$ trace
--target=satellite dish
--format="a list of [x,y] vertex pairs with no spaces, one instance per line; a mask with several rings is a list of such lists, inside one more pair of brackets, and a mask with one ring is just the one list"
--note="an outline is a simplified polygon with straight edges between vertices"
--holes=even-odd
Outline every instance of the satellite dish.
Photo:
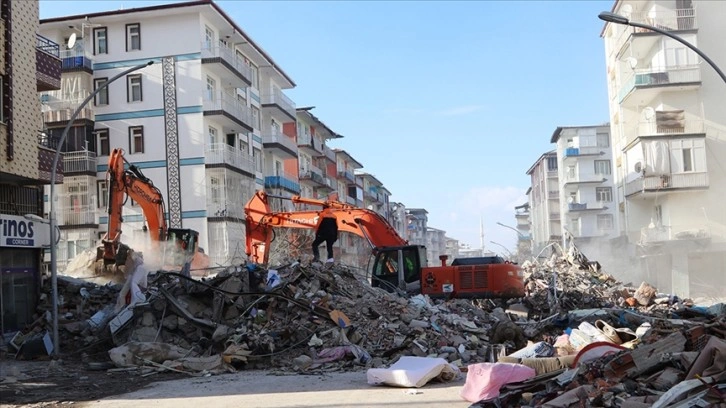
[[635,69],[637,65],[638,61],[636,58],[632,57],[626,57],[624,61],[628,63],[631,68],[631,69]]
[[74,46],[76,42],[76,33],[72,33],[69,38],[67,43],[67,47],[68,49],[72,49]]
[[641,173],[642,169],[642,164],[639,160],[639,162],[636,162],[634,166],[634,171],[637,173]]

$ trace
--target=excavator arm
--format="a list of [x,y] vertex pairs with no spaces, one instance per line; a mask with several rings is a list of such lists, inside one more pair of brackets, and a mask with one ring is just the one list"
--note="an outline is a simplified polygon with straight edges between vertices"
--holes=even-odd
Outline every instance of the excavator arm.
[[[114,262],[121,236],[121,229],[123,221],[122,211],[124,203],[129,196],[140,205],[146,219],[151,236],[154,241],[166,240],[167,225],[164,217],[165,207],[161,191],[156,187],[150,179],[143,175],[139,169],[125,160],[123,149],[115,148],[109,158],[109,164],[107,172],[108,190],[108,230],[103,239],[103,259],[108,262]],[[125,163],[129,163],[129,168],[125,169]]]
[[295,196],[291,198],[272,196],[260,190],[249,200],[245,207],[246,223],[246,253],[253,262],[265,264],[269,258],[269,248],[272,240],[274,228],[314,229],[321,211],[272,212],[268,201],[269,197],[288,199],[295,203],[312,205],[327,206],[332,210],[338,221],[338,231],[347,232],[365,238],[373,247],[402,246],[407,245],[407,241],[400,237],[392,226],[379,214],[370,210],[351,206],[337,201],[312,199]]

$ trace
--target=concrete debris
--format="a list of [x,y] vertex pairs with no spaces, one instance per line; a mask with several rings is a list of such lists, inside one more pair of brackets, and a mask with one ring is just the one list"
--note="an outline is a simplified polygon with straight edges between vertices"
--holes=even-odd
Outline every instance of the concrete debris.
[[[301,373],[367,369],[385,373],[403,358],[429,359],[463,373],[470,367],[496,374],[503,367],[522,367],[528,374],[524,380],[505,376],[492,383],[471,375],[466,398],[482,395],[489,399],[473,403],[479,407],[529,406],[574,407],[706,406],[725,402],[726,382],[726,306],[719,304],[707,307],[660,292],[646,281],[636,286],[619,282],[595,263],[573,250],[561,257],[555,255],[543,262],[526,261],[523,265],[527,296],[520,299],[431,299],[426,296],[405,297],[370,286],[366,277],[343,265],[303,265],[297,262],[268,269],[250,263],[229,267],[211,277],[197,279],[162,271],[149,274],[141,297],[125,300],[118,311],[120,284],[99,285],[61,276],[58,281],[61,346],[66,358],[79,357],[86,364],[112,361],[117,367],[146,367],[195,375],[205,375],[248,369],[275,369]],[[49,295],[43,294],[36,321],[16,336],[11,343],[18,358],[47,358],[53,344],[20,353],[24,340],[36,342],[51,332]]]

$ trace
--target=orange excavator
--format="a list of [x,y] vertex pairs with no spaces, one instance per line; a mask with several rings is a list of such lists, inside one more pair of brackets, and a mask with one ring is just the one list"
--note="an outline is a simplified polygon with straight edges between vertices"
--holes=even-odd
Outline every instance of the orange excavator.
[[[108,191],[108,230],[102,240],[102,244],[97,251],[97,261],[103,260],[103,269],[112,264],[122,265],[125,261],[128,247],[121,243],[123,217],[122,214],[123,206],[127,199],[131,198],[140,205],[147,223],[151,241],[156,244],[162,241],[171,241],[175,242],[171,255],[171,267],[181,269],[182,273],[189,275],[191,269],[202,269],[208,266],[208,258],[198,246],[198,232],[190,229],[168,228],[165,217],[165,205],[161,191],[143,174],[139,168],[125,159],[123,149],[115,148],[109,156],[107,173]],[[167,259],[162,259],[163,265],[168,264]]]
[[440,256],[441,266],[428,267],[426,247],[419,245],[411,245],[397,234],[395,229],[378,212],[353,206],[334,200],[319,200],[297,196],[287,197],[272,195],[260,190],[245,205],[246,225],[246,254],[253,263],[267,264],[275,228],[314,229],[321,211],[309,210],[286,212],[272,212],[268,198],[290,199],[293,203],[329,207],[336,216],[339,231],[354,234],[365,239],[372,246],[373,266],[369,273],[370,282],[372,286],[403,294],[424,294],[434,297],[509,298],[525,296],[522,272],[518,265],[505,261],[499,257],[457,258],[450,265],[446,265],[447,255]]

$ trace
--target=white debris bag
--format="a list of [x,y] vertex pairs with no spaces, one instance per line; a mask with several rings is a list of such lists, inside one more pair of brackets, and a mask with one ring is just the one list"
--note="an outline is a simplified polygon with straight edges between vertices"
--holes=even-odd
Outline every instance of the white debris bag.
[[446,360],[442,358],[403,356],[395,363],[387,369],[381,368],[372,368],[367,371],[367,382],[371,385],[385,385],[410,388],[411,387],[419,388],[434,380],[445,382],[455,380],[461,376],[461,372],[458,367],[451,364]]

